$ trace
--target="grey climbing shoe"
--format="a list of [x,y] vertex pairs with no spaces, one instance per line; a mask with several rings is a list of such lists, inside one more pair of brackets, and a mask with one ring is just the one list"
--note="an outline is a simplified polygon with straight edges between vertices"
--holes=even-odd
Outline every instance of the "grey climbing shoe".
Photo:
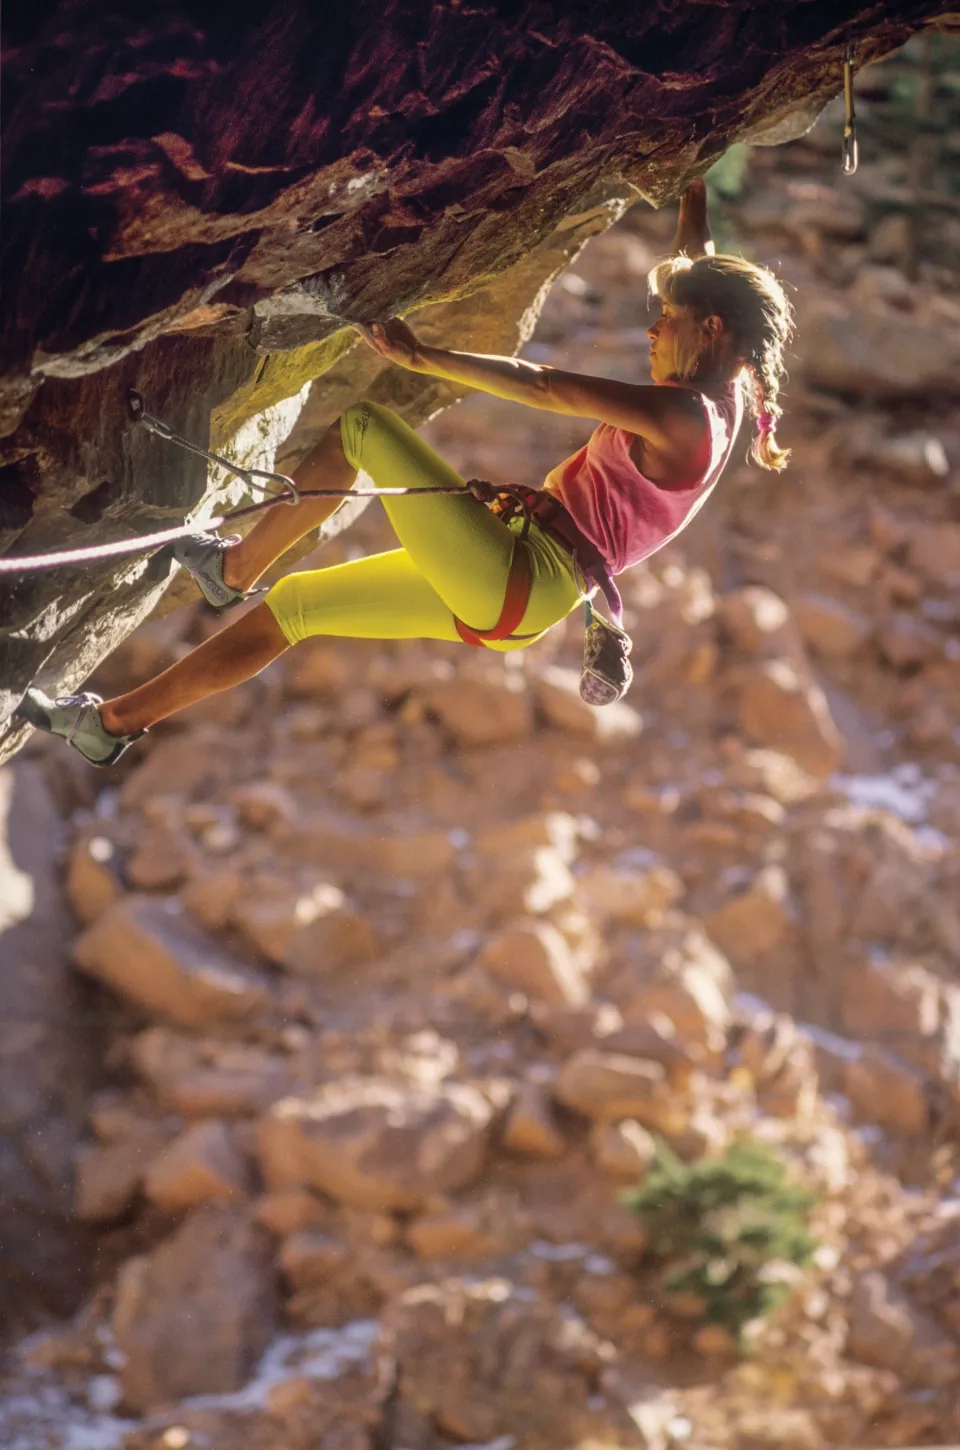
[[14,714],[42,731],[63,737],[91,764],[100,767],[112,766],[133,742],[147,731],[121,736],[111,735],[103,725],[98,708],[102,701],[101,697],[88,693],[61,696],[51,699],[38,689],[32,687],[27,692]]
[[222,610],[249,597],[248,593],[232,588],[223,579],[223,557],[226,550],[240,539],[240,535],[231,535],[223,538],[214,533],[200,532],[177,541],[172,546],[173,557],[195,580],[206,602],[216,610]]

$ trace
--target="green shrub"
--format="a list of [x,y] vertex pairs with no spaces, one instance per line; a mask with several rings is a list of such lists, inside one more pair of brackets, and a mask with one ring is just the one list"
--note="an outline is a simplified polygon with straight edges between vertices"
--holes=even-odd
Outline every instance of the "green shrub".
[[765,1145],[744,1140],[734,1144],[725,1154],[687,1166],[664,1144],[658,1144],[654,1166],[640,1186],[621,1195],[623,1202],[636,1213],[648,1237],[648,1251],[661,1266],[661,1283],[665,1293],[693,1295],[702,1302],[705,1321],[721,1324],[739,1339],[745,1323],[767,1315],[789,1295],[797,1269],[810,1263],[816,1244],[807,1229],[806,1217],[816,1200],[802,1188],[788,1182],[786,1164]]

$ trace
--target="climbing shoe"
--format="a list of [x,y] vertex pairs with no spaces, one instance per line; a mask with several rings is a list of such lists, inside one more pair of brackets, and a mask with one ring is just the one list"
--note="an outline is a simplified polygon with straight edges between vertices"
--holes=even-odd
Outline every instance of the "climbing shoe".
[[588,599],[585,603],[586,624],[584,638],[584,653],[580,684],[580,695],[590,705],[601,706],[618,701],[625,695],[633,679],[633,671],[628,658],[633,644],[625,631],[593,611]]
[[171,547],[172,556],[195,580],[206,602],[217,611],[222,610],[249,597],[248,593],[233,588],[224,582],[223,571],[224,554],[231,545],[240,541],[240,535],[232,535],[222,538],[215,533],[201,532],[176,541]]
[[51,699],[37,688],[28,690],[14,714],[41,730],[64,738],[91,764],[100,767],[112,766],[133,742],[141,737],[146,731],[120,736],[110,734],[103,725],[98,707],[103,703],[101,697],[90,693],[61,696]]

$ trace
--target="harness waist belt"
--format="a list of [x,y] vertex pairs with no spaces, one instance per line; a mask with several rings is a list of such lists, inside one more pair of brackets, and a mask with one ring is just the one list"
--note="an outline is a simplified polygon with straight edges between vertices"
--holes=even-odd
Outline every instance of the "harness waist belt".
[[459,619],[455,620],[457,631],[465,643],[480,647],[488,640],[517,640],[534,636],[513,633],[527,608],[532,582],[532,575],[525,537],[530,522],[536,522],[541,531],[567,551],[586,578],[602,591],[613,620],[619,625],[622,619],[622,603],[608,566],[600,552],[582,533],[561,501],[549,491],[511,486],[509,492],[498,492],[496,486],[480,480],[471,480],[469,487],[480,497],[487,493],[488,505],[505,523],[522,513],[525,519],[524,530],[517,538],[500,619],[490,631],[473,630]]

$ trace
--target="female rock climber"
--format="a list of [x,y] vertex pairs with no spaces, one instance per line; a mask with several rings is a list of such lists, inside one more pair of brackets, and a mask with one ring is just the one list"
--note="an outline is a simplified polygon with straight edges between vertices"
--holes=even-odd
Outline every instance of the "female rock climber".
[[[49,698],[37,689],[28,690],[19,712],[37,727],[64,737],[93,764],[110,765],[149,727],[196,702],[254,676],[293,645],[311,636],[456,640],[505,651],[525,647],[566,616],[584,596],[584,575],[617,604],[611,577],[655,552],[689,522],[713,489],[731,454],[745,404],[757,420],[749,455],[764,468],[781,470],[789,458],[774,438],[784,350],[792,331],[792,309],[773,273],[735,255],[716,255],[710,236],[704,183],[696,180],[683,194],[672,256],[654,267],[648,281],[663,310],[650,328],[652,386],[568,372],[514,358],[475,355],[425,346],[400,318],[357,328],[376,353],[400,366],[547,411],[599,421],[587,444],[553,470],[533,499],[527,520],[489,507],[464,485],[462,493],[383,498],[401,548],[326,568],[288,574],[256,606],[156,678],[106,702],[89,693]],[[453,469],[392,411],[370,402],[349,407],[296,467],[293,480],[301,487],[350,488],[360,469],[379,487],[463,485]],[[242,599],[271,564],[334,511],[327,498],[272,507],[240,541],[203,533],[187,540],[175,551],[209,603],[220,609]]]

